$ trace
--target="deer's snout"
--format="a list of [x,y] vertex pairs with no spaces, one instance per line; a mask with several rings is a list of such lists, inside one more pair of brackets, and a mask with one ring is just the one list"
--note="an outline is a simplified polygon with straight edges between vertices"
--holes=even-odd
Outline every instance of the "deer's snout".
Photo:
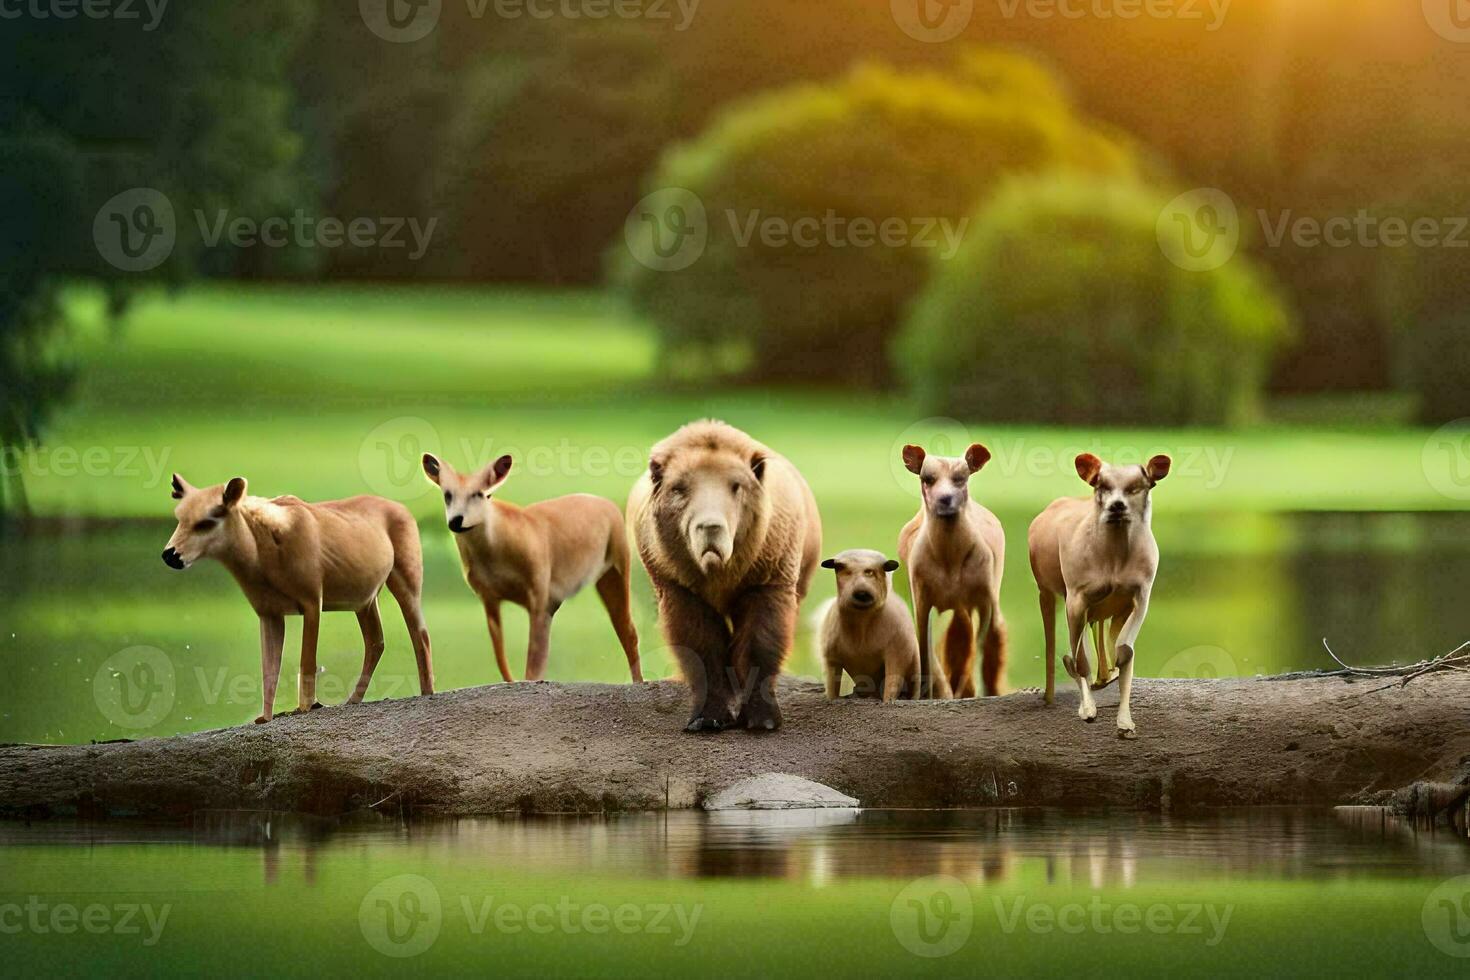
[[448,527],[453,533],[460,534],[464,533],[467,529],[464,524],[464,518],[460,515],[456,515],[448,520]]
[[174,547],[170,546],[163,551],[161,557],[164,563],[175,570],[182,570],[186,567],[184,561]]

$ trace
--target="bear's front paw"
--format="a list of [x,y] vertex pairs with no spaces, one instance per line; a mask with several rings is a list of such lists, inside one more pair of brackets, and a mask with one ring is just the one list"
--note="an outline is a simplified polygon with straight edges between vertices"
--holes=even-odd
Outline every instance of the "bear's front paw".
[[767,702],[761,699],[757,699],[745,705],[736,723],[743,724],[748,730],[760,732],[765,731],[774,731],[781,727],[782,717],[778,706],[773,702]]

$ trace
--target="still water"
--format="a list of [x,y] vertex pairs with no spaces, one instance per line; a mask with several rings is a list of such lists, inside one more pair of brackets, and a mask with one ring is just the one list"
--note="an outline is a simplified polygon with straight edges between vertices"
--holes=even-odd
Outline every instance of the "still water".
[[[0,701],[0,742],[70,742],[165,735],[246,723],[260,711],[257,621],[223,568],[206,562],[183,574],[168,570],[157,558],[173,524],[134,523],[44,530],[0,540],[0,661],[7,683]],[[1163,561],[1138,655],[1140,676],[1240,676],[1333,666],[1320,645],[1325,636],[1344,659],[1363,664],[1418,660],[1462,644],[1470,624],[1462,587],[1470,577],[1470,514],[1189,514],[1156,517]],[[440,690],[492,682],[496,677],[480,606],[461,579],[450,537],[437,526],[425,529],[425,610],[433,636],[437,679]],[[554,680],[626,681],[626,666],[597,599],[589,590],[566,605],[555,621],[548,677]],[[1040,618],[1023,543],[1028,514],[1002,514],[1010,541],[1002,603],[1011,634],[1010,684],[1017,687],[1042,683]],[[328,706],[345,699],[362,660],[355,617],[339,612],[323,619],[318,694]],[[412,655],[397,607],[386,593],[381,601],[388,647],[368,697],[401,697],[418,693]],[[672,663],[659,638],[647,579],[636,570],[634,599],[648,678],[672,676]],[[830,574],[821,574],[802,613],[801,634],[787,669],[808,677],[818,674],[809,625],[818,603],[832,594]],[[885,538],[889,515],[855,513],[829,522],[825,536],[836,546]],[[277,711],[294,708],[300,620],[290,620]],[[506,607],[509,660],[518,675],[523,669],[527,619],[521,609]]]
[[908,811],[626,815],[597,818],[494,818],[404,823],[385,817],[334,822],[270,813],[204,812],[190,826],[0,825],[0,947],[11,975],[94,973],[141,975],[190,967],[211,974],[355,974],[401,967],[438,974],[539,975],[818,975],[1092,973],[1101,968],[1159,974],[1462,976],[1470,954],[1470,845],[1363,810],[1265,809],[1187,817],[1036,810]]

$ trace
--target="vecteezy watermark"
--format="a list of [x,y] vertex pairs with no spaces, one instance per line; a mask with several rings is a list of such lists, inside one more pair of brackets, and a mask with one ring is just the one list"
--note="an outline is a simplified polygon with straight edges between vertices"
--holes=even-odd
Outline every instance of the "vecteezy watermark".
[[[1292,209],[1272,210],[1258,207],[1254,213],[1266,248],[1398,249],[1403,248],[1470,249],[1470,216],[1385,215],[1361,207],[1351,214],[1303,215]],[[1222,267],[1238,252],[1243,223],[1235,201],[1228,194],[1216,188],[1199,188],[1178,196],[1161,210],[1156,229],[1160,247],[1171,262],[1188,271],[1210,271]]]
[[947,217],[888,217],[880,219],[862,216],[846,217],[830,209],[820,217],[812,215],[795,218],[765,214],[758,209],[742,214],[732,208],[724,213],[737,247],[746,248],[756,242],[769,249],[868,248],[872,247],[938,249],[940,259],[948,260],[957,254],[970,220],[967,216],[956,221]]
[[26,18],[38,20],[71,20],[80,17],[96,20],[139,21],[144,32],[151,32],[157,28],[166,10],[169,0],[0,0],[0,20],[14,20]]
[[991,900],[1002,931],[1008,935],[1022,929],[1034,935],[1062,934],[1131,935],[1140,934],[1194,936],[1202,937],[1205,947],[1216,947],[1224,938],[1235,907],[1232,903],[1220,907],[1212,903],[1153,903],[1145,905],[1129,902],[1107,902],[1095,894],[1086,902],[1051,903],[1029,901],[1024,895],[1008,899],[996,896]]
[[624,232],[625,242],[634,260],[654,271],[667,272],[680,271],[691,266],[703,255],[708,243],[709,221],[703,202],[695,193],[684,188],[672,187],[654,191],[643,198],[632,208],[625,219]]
[[965,883],[950,875],[937,875],[916,880],[904,888],[892,902],[890,908],[890,926],[899,944],[914,955],[926,958],[937,958],[951,955],[966,944],[973,928],[974,910],[971,894]]
[[172,252],[176,241],[175,213],[171,202],[162,192],[151,188],[141,187],[123,191],[105,202],[94,217],[93,236],[98,252],[107,263],[125,272],[142,272],[151,270],[162,264]]
[[624,904],[581,903],[564,894],[553,902],[514,903],[487,896],[460,895],[448,911],[434,883],[419,875],[401,875],[381,882],[365,895],[359,909],[359,923],[363,936],[372,948],[389,957],[408,958],[425,953],[438,939],[450,914],[460,915],[470,936],[531,934],[536,935],[639,935],[668,936],[676,947],[685,947],[694,938],[704,906],[672,903]]
[[[728,230],[731,243],[742,249],[758,246],[770,250],[898,248],[934,249],[943,260],[951,259],[961,247],[970,218],[846,216],[834,210],[795,217],[767,213],[760,209],[741,210],[730,208],[721,212],[722,223]],[[689,268],[705,254],[712,228],[704,202],[691,190],[674,187],[652,192],[637,203],[625,219],[624,234],[629,252],[636,261],[653,271],[670,272]]]
[[1434,947],[1449,956],[1460,958],[1470,958],[1470,876],[1459,876],[1443,882],[1430,892],[1422,907],[1421,922],[1426,936]]
[[[100,665],[93,676],[93,700],[104,717],[120,728],[135,731],[151,729],[167,720],[185,694],[187,703],[213,707],[221,704],[258,706],[261,696],[260,673],[235,671],[227,666],[194,665],[182,670],[175,660],[158,647],[138,645],[116,652]],[[356,676],[345,678],[319,672],[316,688],[318,698],[328,703],[343,703],[356,688]],[[389,698],[414,691],[409,676],[380,670],[373,675],[372,693],[375,698]]]
[[30,895],[22,902],[0,900],[0,935],[16,935],[27,933],[38,935],[72,935],[81,934],[138,937],[144,947],[157,946],[172,910],[172,903],[157,905],[146,903],[59,902],[48,900],[37,895]]
[[1171,478],[1192,480],[1208,490],[1218,489],[1226,480],[1235,455],[1235,447],[1228,445],[1182,445],[1130,444],[1125,441],[1114,442],[1098,437],[1077,444],[1039,442],[1027,437],[986,437],[952,418],[933,417],[913,423],[898,434],[889,447],[889,470],[896,483],[913,497],[921,496],[917,477],[909,472],[902,458],[902,447],[913,444],[922,447],[929,455],[960,457],[971,443],[983,443],[992,455],[983,472],[1008,478],[1020,475],[1042,478],[1075,474],[1075,457],[1088,452],[1115,465],[1141,465],[1155,455],[1166,454],[1172,458]]
[[[477,21],[489,15],[502,20],[636,20],[671,23],[675,31],[687,31],[695,16],[701,0],[465,0],[466,12],[470,18]],[[396,43],[410,43],[423,39],[437,27],[442,13],[442,0],[359,0],[359,10],[363,21],[370,31],[384,40]]]
[[1093,19],[1102,21],[1171,20],[1186,22],[1202,22],[1209,33],[1220,30],[1228,14],[1232,0],[995,0],[1003,17],[1013,20],[1019,17],[1040,20],[1062,19],[1067,20]]
[[942,43],[958,37],[969,24],[974,14],[975,0],[890,0],[890,12],[895,23],[911,38],[926,43]]
[[169,472],[170,449],[141,446],[100,446],[80,447],[64,446],[40,446],[29,449],[0,446],[0,475],[66,478],[80,476],[99,478],[115,477],[132,480],[142,478],[144,488],[154,488],[162,485]]
[[1422,8],[1427,22],[1436,33],[1447,40],[1458,43],[1470,43],[1470,4],[1463,0],[1422,0]]
[[245,216],[231,216],[227,209],[219,209],[209,218],[202,209],[194,212],[202,240],[207,247],[216,248],[222,240],[237,248],[264,247],[278,249],[293,246],[297,248],[339,248],[344,246],[390,250],[409,248],[408,259],[415,262],[423,257],[429,247],[438,219],[433,216],[424,224],[416,217],[358,217],[348,220],[332,217],[315,217],[298,208],[290,217],[276,216],[261,219]]
[[1422,470],[1431,487],[1446,498],[1458,501],[1470,501],[1470,418],[1463,418],[1447,424],[1436,430],[1425,442],[1421,457]]
[[1154,675],[1160,678],[1187,679],[1217,679],[1240,676],[1239,665],[1233,656],[1225,649],[1217,646],[1201,645],[1188,648],[1172,655]]
[[177,693],[176,672],[172,660],[161,650],[155,647],[139,645],[130,647],[113,654],[99,666],[93,677],[93,693],[95,703],[104,716],[118,727],[131,730],[148,729],[162,722],[173,709]]
[[[362,216],[349,219],[313,216],[298,208],[292,215],[261,218],[231,214],[228,209],[216,209],[212,215],[200,208],[192,211],[202,244],[209,249],[227,245],[237,248],[371,248],[390,251],[404,248],[410,261],[418,261],[427,252],[437,225],[437,216],[422,223],[418,217]],[[94,216],[93,239],[101,258],[124,272],[145,272],[156,268],[168,258],[177,244],[178,230],[174,207],[169,198],[156,188],[139,187],[122,192],[107,201]]]
[[428,452],[459,468],[477,468],[505,454],[512,457],[515,475],[532,477],[637,478],[647,467],[647,447],[628,444],[615,447],[576,443],[564,437],[553,443],[513,444],[490,437],[479,439],[462,438],[454,446],[447,446],[435,427],[422,417],[406,416],[391,419],[375,427],[362,440],[359,450],[359,469],[365,483],[374,493],[402,501],[414,500],[434,490],[425,477],[421,459]]
[[1233,257],[1239,246],[1241,232],[1238,211],[1232,197],[1217,188],[1198,188],[1182,194],[1170,201],[1161,211],[1156,224],[1156,235],[1163,254],[1175,265],[1187,271],[1204,272],[1221,268]]

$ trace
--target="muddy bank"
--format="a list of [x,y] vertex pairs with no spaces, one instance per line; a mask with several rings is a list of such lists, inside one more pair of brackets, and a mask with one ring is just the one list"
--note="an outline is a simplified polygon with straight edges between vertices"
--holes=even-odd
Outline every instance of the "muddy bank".
[[711,736],[685,735],[686,693],[673,683],[633,686],[540,683],[480,687],[435,696],[327,709],[271,723],[163,739],[85,746],[0,748],[0,815],[38,818],[52,815],[182,817],[201,809],[270,809],[336,815],[368,807],[454,814],[687,808],[747,775],[788,772],[831,786],[870,807],[1117,806],[1154,810],[1205,806],[1368,802],[1416,781],[1464,783],[1470,752],[1470,676],[1449,673],[1423,677],[1402,689],[1332,677],[1238,680],[1139,680],[1133,693],[1138,739],[1122,741],[1114,733],[1115,688],[1101,694],[1098,723],[1084,726],[1075,716],[1076,694],[1064,692],[1050,709],[1033,692],[986,700],[942,703],[826,702],[817,683],[782,680],[785,730],[769,736],[734,731]]

